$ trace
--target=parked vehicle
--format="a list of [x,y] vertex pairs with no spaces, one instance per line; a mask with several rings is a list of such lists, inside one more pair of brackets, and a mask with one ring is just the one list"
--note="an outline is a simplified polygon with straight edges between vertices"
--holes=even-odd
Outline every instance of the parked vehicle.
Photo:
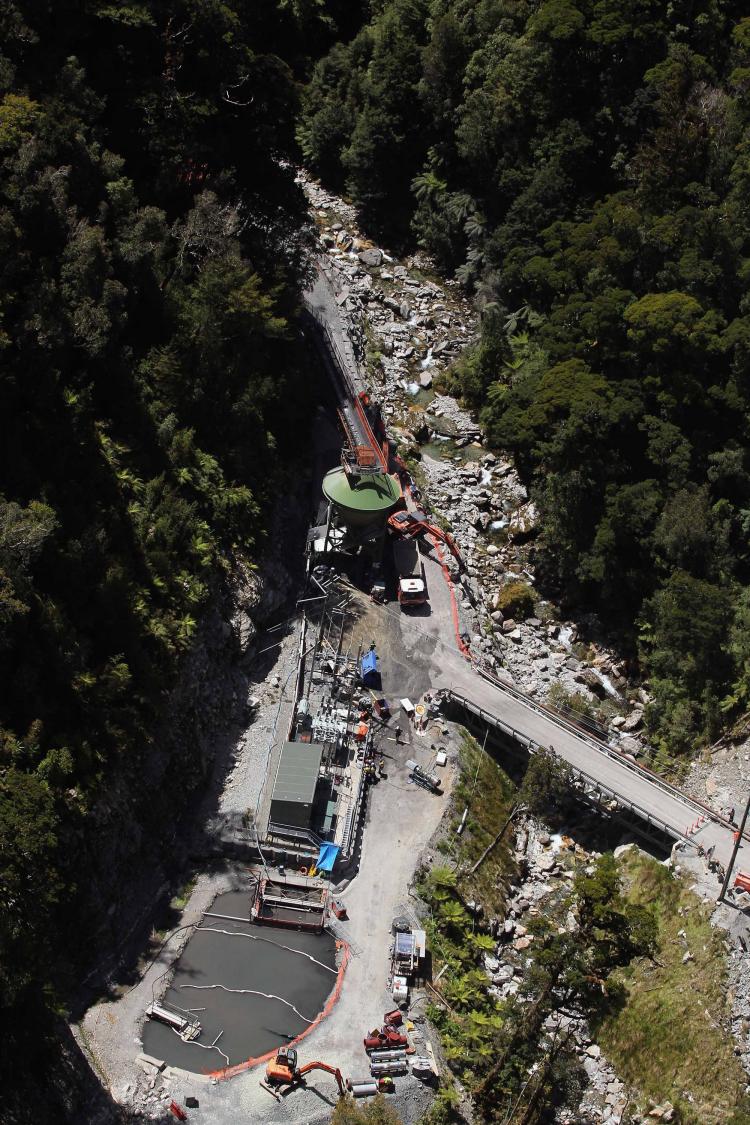
[[278,1051],[276,1057],[266,1066],[266,1082],[270,1085],[286,1085],[295,1086],[303,1083],[306,1074],[314,1070],[322,1070],[328,1072],[335,1078],[340,1096],[345,1096],[345,1087],[340,1069],[318,1060],[312,1061],[298,1068],[298,1060],[297,1051],[293,1048],[282,1047]]
[[414,538],[397,540],[394,545],[394,557],[397,571],[399,576],[398,589],[398,600],[402,609],[424,604],[428,601],[424,576],[424,569],[418,545]]

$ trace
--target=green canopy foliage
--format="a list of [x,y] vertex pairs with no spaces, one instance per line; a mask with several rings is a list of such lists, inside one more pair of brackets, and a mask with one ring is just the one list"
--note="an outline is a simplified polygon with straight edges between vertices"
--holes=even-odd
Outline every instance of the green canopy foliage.
[[[8,1120],[61,1121],[53,1079],[33,1090],[16,1079],[39,1069],[14,1055],[46,1035],[20,1015],[66,1004],[68,983],[123,934],[117,906],[127,900],[129,874],[169,860],[174,823],[202,778],[200,699],[185,717],[181,738],[160,744],[165,704],[211,604],[218,604],[233,568],[257,564],[274,499],[306,432],[312,387],[295,317],[311,244],[306,204],[294,174],[298,83],[337,34],[352,35],[361,21],[363,5],[349,2],[146,0],[88,0],[64,7],[12,0],[0,12],[0,673],[0,967],[4,1045],[1,1068]],[[166,833],[156,810],[167,791],[172,823]]]

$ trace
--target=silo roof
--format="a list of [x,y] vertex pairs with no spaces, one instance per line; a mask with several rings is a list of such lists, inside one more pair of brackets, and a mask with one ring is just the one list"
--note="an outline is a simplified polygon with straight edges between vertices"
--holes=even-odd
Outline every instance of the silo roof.
[[343,507],[376,513],[393,507],[400,498],[400,488],[395,478],[385,473],[374,474],[361,477],[348,476],[343,469],[335,469],[326,474],[323,483],[323,490],[329,500]]

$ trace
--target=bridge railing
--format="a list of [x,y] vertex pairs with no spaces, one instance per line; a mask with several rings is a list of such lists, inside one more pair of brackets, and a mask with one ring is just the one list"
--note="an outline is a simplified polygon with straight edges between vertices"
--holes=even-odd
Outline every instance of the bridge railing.
[[558,726],[585,742],[599,752],[638,775],[671,796],[691,806],[701,814],[731,830],[733,827],[727,819],[699,800],[686,793],[653,771],[635,761],[627,755],[569,721],[559,713],[533,699],[513,686],[492,675],[472,660],[473,669],[482,679],[516,699],[525,706],[553,722]]
[[[675,825],[669,824],[635,802],[600,781],[582,768],[570,765],[571,772],[596,790],[610,797],[671,837],[692,842],[689,836]],[[501,730],[533,753],[541,749],[552,749],[556,756],[562,757],[553,747],[545,747],[534,739],[461,693],[450,688],[444,689],[453,700],[493,726]],[[688,808],[701,811],[702,815],[709,814],[711,819],[730,828],[729,822],[714,813],[705,806],[643,767],[638,767],[632,772],[642,774],[649,783],[658,785]],[[605,746],[610,751],[609,756],[620,764],[630,768],[637,764]],[[570,731],[580,737],[581,732],[571,727]],[[501,682],[492,680],[496,686],[506,687]],[[522,702],[527,702],[521,693],[517,693]],[[547,709],[538,708],[550,717]],[[597,743],[596,749],[601,749]]]

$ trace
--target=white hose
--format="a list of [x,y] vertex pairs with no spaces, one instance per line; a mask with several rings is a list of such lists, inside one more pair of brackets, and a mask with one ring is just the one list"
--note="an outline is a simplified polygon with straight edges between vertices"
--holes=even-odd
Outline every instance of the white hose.
[[275,946],[306,958],[335,975],[338,975],[338,970],[325,964],[310,954],[276,942],[271,939],[259,935],[240,933],[234,932],[219,928],[201,926],[194,932],[197,934],[204,932],[215,932],[231,936],[246,938],[252,940],[266,942]]
[[292,1009],[298,1017],[308,1024],[312,1024],[315,1021],[305,1018],[291,1002],[275,994],[269,994],[261,991],[250,989],[234,989],[218,984],[202,985],[186,984],[178,986],[181,988],[200,990],[215,989],[219,989],[228,993],[247,994],[262,996],[269,999],[277,1000]]

